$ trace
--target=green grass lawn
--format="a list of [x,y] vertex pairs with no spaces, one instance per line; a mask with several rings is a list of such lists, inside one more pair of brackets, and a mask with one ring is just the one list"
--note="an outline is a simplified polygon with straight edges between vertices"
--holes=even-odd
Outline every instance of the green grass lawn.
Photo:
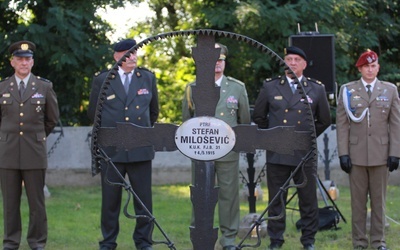
[[[49,187],[52,196],[46,200],[49,226],[47,250],[61,250],[66,249],[83,250],[98,249],[98,242],[101,238],[99,223],[100,219],[100,212],[101,192],[100,187]],[[153,186],[154,217],[174,244],[177,250],[186,250],[193,248],[189,237],[190,233],[189,229],[191,213],[191,206],[189,184],[183,185]],[[336,203],[347,222],[339,221],[340,230],[322,231],[317,234],[316,243],[317,249],[352,249],[351,240],[351,222],[350,199],[348,188],[339,186],[340,195]],[[396,222],[400,221],[400,187],[390,185],[388,189],[387,204],[387,213],[389,225],[387,232],[387,244],[393,250],[398,249],[400,225]],[[294,226],[299,217],[298,212],[287,208],[287,228],[285,234],[285,242],[283,250],[289,250],[302,249],[299,240],[300,234]],[[122,215],[120,219],[121,228],[118,240],[118,250],[135,249],[132,242],[132,231],[135,221]],[[26,235],[28,218],[28,211],[25,194],[23,194],[22,212],[23,216],[23,237],[20,250],[28,250],[29,248],[25,239]],[[263,200],[257,201],[257,213],[261,213],[265,210],[267,197],[265,185],[263,185]],[[249,213],[248,203],[243,199],[241,206],[241,216],[243,217]],[[165,240],[158,229],[154,229],[154,240]],[[261,246],[256,249],[266,249],[269,242],[267,238],[262,238]],[[296,196],[287,207],[297,207],[297,197]],[[155,245],[153,249],[169,249],[166,245]],[[245,244],[254,244],[255,240],[245,240]],[[320,200],[320,207],[325,206],[324,202]],[[1,225],[0,236],[4,233]],[[217,219],[216,215],[214,220],[217,228]],[[1,210],[0,218],[4,218]]]

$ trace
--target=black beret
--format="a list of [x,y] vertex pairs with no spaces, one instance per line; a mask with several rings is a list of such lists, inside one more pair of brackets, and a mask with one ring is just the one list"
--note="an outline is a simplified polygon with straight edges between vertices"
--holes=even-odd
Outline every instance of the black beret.
[[125,39],[127,40],[123,40],[115,44],[114,49],[115,53],[116,52],[126,51],[130,49],[134,46],[136,45],[136,41],[133,39]]
[[24,40],[23,41],[19,41],[14,43],[9,46],[9,53],[13,55],[13,56],[24,57],[32,57],[33,55],[34,50],[36,49],[36,45],[32,42]]
[[284,52],[285,56],[289,54],[295,54],[301,56],[303,59],[307,61],[307,58],[305,52],[301,49],[297,47],[293,46],[291,46],[287,48],[286,47]]

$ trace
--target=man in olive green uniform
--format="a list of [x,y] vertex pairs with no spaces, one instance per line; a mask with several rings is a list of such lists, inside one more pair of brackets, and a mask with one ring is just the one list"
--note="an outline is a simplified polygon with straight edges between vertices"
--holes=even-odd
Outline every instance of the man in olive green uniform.
[[[230,152],[227,156],[215,161],[215,169],[219,188],[218,201],[218,209],[220,229],[222,234],[220,242],[224,250],[235,250],[235,238],[238,232],[240,218],[239,195],[239,153],[234,152]],[[228,50],[226,46],[217,43],[215,47],[221,49],[220,56],[215,67],[215,82],[220,88],[220,98],[216,106],[215,117],[222,120],[232,127],[238,124],[250,124],[250,111],[247,93],[244,83],[234,78],[225,76],[224,72]],[[196,84],[192,83],[186,86],[185,95],[182,108],[183,118],[183,122],[195,116],[195,106],[192,99],[192,93],[191,86]]]
[[[351,197],[352,219],[352,242],[355,249],[367,249],[369,244],[373,249],[386,250],[385,231],[385,225],[386,195],[389,173],[398,168],[400,155],[400,103],[397,88],[394,84],[382,81],[377,78],[379,70],[378,55],[373,51],[366,51],[359,58],[355,66],[361,74],[361,79],[350,82],[341,87],[338,99],[336,122],[337,126],[337,142],[341,168],[349,175]],[[371,227],[369,231],[370,238],[367,237],[367,209],[368,199],[371,207]]]
[[57,99],[51,82],[32,74],[31,70],[34,64],[33,53],[36,44],[28,41],[21,41],[13,44],[8,48],[11,55],[11,64],[16,73],[0,83],[0,180],[3,199],[4,221],[4,233],[3,246],[5,250],[18,249],[20,244],[22,230],[20,208],[22,188],[22,182],[24,184],[29,206],[29,225],[27,235],[27,241],[31,249],[38,250],[44,249],[47,239],[47,222],[44,191],[47,159],[46,139],[56,125],[59,118],[59,113]]

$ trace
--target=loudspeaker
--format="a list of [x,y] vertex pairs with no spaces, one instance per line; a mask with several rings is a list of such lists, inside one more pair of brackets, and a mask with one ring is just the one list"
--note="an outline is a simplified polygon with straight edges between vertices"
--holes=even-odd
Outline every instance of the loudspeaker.
[[326,93],[333,93],[336,91],[334,86],[336,81],[335,76],[335,66],[334,39],[334,35],[328,34],[324,34],[324,35],[312,32],[298,35],[293,35],[289,37],[289,46],[295,46],[300,48],[306,53],[308,62],[307,67],[304,72],[304,75],[321,81],[325,85]]

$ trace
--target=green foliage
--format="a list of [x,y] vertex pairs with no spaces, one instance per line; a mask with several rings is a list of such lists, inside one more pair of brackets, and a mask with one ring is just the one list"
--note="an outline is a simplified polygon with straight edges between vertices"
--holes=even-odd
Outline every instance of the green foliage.
[[[89,121],[86,116],[86,108],[89,96],[91,79],[95,72],[105,68],[112,59],[110,49],[110,43],[106,37],[106,32],[110,30],[109,25],[104,22],[94,13],[99,6],[113,2],[123,4],[119,1],[73,1],[51,0],[40,0],[36,1],[2,1],[0,8],[4,14],[0,29],[0,47],[4,49],[0,51],[0,58],[4,58],[0,68],[0,75],[4,78],[13,74],[11,66],[7,63],[9,56],[7,49],[10,44],[16,41],[26,39],[32,41],[38,46],[34,56],[35,62],[33,73],[48,79],[52,81],[58,97],[62,123],[66,125],[87,125]],[[16,2],[14,6],[9,4]]]
[[[288,44],[288,38],[300,31],[315,31],[317,26],[320,34],[333,34],[335,39],[336,81],[339,85],[361,77],[354,65],[360,53],[369,48],[379,53],[381,68],[379,78],[400,85],[400,70],[398,66],[400,55],[397,45],[400,35],[399,2],[392,0],[375,0],[371,1],[357,0],[285,0],[273,1],[251,0],[242,1],[222,0],[179,0],[175,1],[159,0],[145,1],[155,13],[143,22],[133,23],[131,32],[127,36],[139,40],[162,33],[181,30],[202,29],[214,29],[232,32],[247,36],[267,46],[279,55],[283,55],[283,50]],[[93,1],[41,0],[35,1],[23,0],[15,1],[8,0],[0,2],[0,9],[3,17],[0,21],[0,76],[4,78],[12,74],[7,49],[11,42],[23,39],[33,40],[39,47],[35,55],[34,73],[49,79],[54,83],[59,99],[63,123],[69,125],[89,125],[86,112],[91,80],[94,73],[105,68],[113,62],[110,49],[110,43],[106,35],[112,28],[99,17],[95,15],[96,10],[105,6],[120,7],[126,2],[137,3],[144,0],[97,0]],[[196,45],[195,37],[173,37],[154,42],[142,48],[144,54],[139,63],[156,73],[160,92],[160,104],[161,112],[159,122],[181,123],[181,114],[180,105],[185,85],[195,79],[195,66],[191,56],[191,48]],[[227,44],[230,51],[227,63],[226,75],[232,76],[246,83],[250,101],[254,103],[263,80],[283,73],[283,69],[267,55],[244,43],[226,38],[218,38],[218,41]]]

